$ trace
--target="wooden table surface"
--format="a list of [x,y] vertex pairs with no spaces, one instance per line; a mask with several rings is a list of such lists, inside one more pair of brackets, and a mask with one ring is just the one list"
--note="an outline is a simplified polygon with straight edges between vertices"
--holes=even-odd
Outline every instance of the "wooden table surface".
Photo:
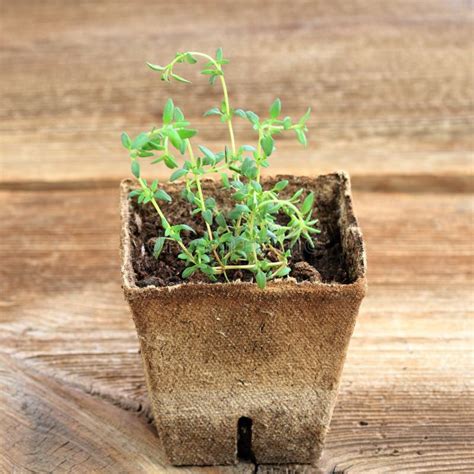
[[[136,335],[120,286],[118,251],[118,179],[128,175],[129,166],[118,140],[122,128],[134,133],[158,121],[166,98],[172,95],[201,133],[200,140],[216,148],[225,142],[225,129],[200,113],[219,101],[219,91],[189,69],[193,85],[165,85],[143,65],[145,61],[164,62],[176,51],[187,49],[210,51],[221,45],[232,63],[227,67],[232,104],[263,113],[276,96],[281,97],[285,113],[296,116],[312,105],[311,142],[306,151],[289,139],[281,139],[273,164],[272,173],[314,174],[343,168],[352,174],[355,205],[367,242],[370,290],[362,308],[345,366],[340,394],[319,471],[332,473],[441,472],[474,472],[473,333],[473,70],[473,4],[467,0],[358,0],[162,1],[93,0],[66,1],[0,0],[0,472],[93,472],[130,473],[174,471],[165,461],[150,415]],[[268,467],[242,463],[235,468],[180,468],[179,472],[290,472],[298,467]],[[253,137],[241,121],[236,130],[239,144]]]

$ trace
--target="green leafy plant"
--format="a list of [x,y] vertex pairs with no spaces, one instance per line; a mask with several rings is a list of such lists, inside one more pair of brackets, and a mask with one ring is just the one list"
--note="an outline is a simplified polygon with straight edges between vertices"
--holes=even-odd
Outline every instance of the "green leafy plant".
[[[275,137],[286,132],[292,132],[303,146],[307,145],[306,124],[310,114],[310,108],[296,123],[289,116],[281,117],[281,103],[278,98],[270,105],[268,117],[260,117],[252,111],[231,108],[223,68],[228,61],[219,47],[214,57],[198,52],[179,52],[166,67],[148,63],[151,69],[160,73],[162,81],[190,82],[175,72],[175,66],[181,63],[196,64],[200,58],[205,61],[201,74],[208,76],[211,84],[219,80],[222,87],[223,99],[220,105],[205,112],[203,116],[217,116],[228,128],[230,145],[219,151],[213,151],[201,144],[197,151],[193,145],[197,131],[190,126],[181,109],[169,98],[164,107],[162,125],[140,134],[132,140],[125,132],[121,137],[123,146],[129,151],[132,172],[141,187],[131,192],[131,197],[137,197],[139,204],[152,205],[161,219],[164,235],[156,239],[154,254],[158,259],[167,239],[179,245],[181,252],[177,257],[187,263],[182,277],[187,278],[197,271],[204,273],[213,282],[222,274],[228,282],[228,271],[235,270],[252,272],[258,286],[263,289],[269,280],[290,274],[289,260],[292,248],[301,238],[313,245],[312,234],[318,233],[317,220],[312,217],[314,195],[301,189],[285,199],[280,194],[288,184],[287,180],[278,181],[271,189],[264,189],[261,183],[261,169],[269,166],[269,160],[275,150]],[[141,174],[140,159],[152,158],[152,163],[161,163],[172,171],[168,181],[181,180],[182,188],[181,196],[193,206],[193,216],[204,221],[206,232],[202,235],[195,235],[195,230],[190,225],[169,222],[162,209],[161,202],[171,202],[171,198],[156,179],[149,183]],[[230,194],[234,204],[230,209],[221,209],[214,197],[203,195],[202,179],[208,176],[219,177],[223,188]],[[232,121],[237,117],[248,121],[257,135],[256,145],[236,145]],[[282,214],[286,215],[284,224],[279,223],[277,217]],[[184,242],[183,233],[189,233],[194,237]]]

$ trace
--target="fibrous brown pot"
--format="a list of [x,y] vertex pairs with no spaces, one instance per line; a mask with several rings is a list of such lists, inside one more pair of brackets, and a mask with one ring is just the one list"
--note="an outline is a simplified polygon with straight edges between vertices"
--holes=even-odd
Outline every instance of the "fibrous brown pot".
[[314,463],[319,458],[335,402],[342,368],[360,304],[366,290],[365,259],[362,236],[353,213],[349,179],[343,172],[315,178],[291,178],[291,183],[316,192],[316,203],[334,209],[331,217],[341,241],[342,254],[350,283],[297,282],[290,279],[272,282],[262,292],[252,283],[188,283],[165,287],[137,287],[131,254],[129,181],[122,183],[121,205],[122,221],[122,273],[125,296],[130,305],[138,334],[152,408],[160,438],[170,462],[177,465],[231,464],[237,462],[237,452],[251,454],[257,463]]

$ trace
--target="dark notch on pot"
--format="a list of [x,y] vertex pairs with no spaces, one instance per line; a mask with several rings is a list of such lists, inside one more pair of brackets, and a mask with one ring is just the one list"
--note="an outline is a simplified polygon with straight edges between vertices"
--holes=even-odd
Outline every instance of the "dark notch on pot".
[[240,460],[255,462],[255,458],[252,449],[252,419],[248,417],[243,416],[239,418],[237,428],[237,455]]

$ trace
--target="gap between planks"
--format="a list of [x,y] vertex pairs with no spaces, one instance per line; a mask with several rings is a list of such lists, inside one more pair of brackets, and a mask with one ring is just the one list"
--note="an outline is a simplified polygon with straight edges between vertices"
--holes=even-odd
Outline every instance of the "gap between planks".
[[[456,173],[450,174],[357,174],[351,175],[352,188],[357,190],[389,193],[394,192],[419,193],[474,193],[474,174],[467,172],[463,174]],[[103,178],[105,179],[69,180],[46,181],[42,180],[10,181],[0,182],[0,191],[48,191],[53,190],[58,191],[118,188],[119,179]],[[160,175],[158,178],[164,179]]]

